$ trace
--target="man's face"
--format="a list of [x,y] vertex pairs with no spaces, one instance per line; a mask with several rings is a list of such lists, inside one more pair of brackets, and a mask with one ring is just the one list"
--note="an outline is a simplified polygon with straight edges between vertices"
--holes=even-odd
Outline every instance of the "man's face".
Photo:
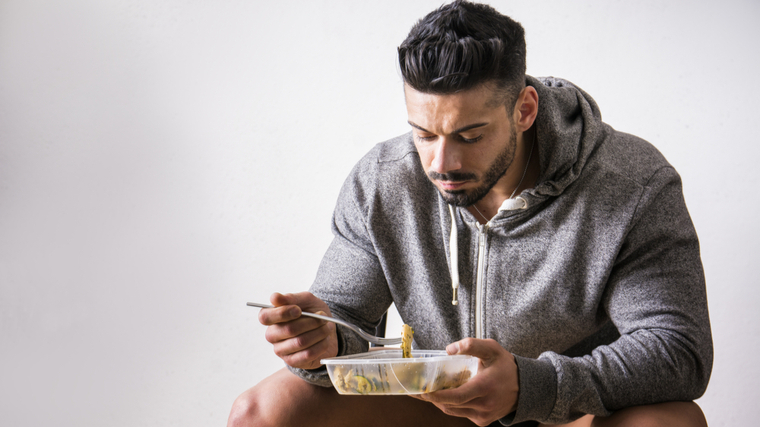
[[449,95],[438,95],[419,92],[408,86],[405,87],[406,102],[409,123],[413,128],[414,141],[426,174],[448,203],[460,206],[470,206],[484,197],[502,177],[513,161],[517,144],[517,134],[512,122],[512,118],[505,105],[494,102],[494,93],[486,84],[469,90]]

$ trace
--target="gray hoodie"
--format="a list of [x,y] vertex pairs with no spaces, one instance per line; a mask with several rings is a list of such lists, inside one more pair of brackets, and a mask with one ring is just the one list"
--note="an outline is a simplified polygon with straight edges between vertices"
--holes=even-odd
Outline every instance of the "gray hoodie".
[[[636,137],[618,132],[603,122],[594,99],[563,79],[527,77],[527,83],[538,90],[539,106],[536,127],[541,172],[535,188],[523,191],[514,205],[482,225],[464,208],[449,208],[424,173],[410,133],[379,144],[356,165],[341,190],[333,218],[334,239],[324,257],[311,291],[326,302],[334,315],[372,330],[393,301],[404,322],[415,328],[414,348],[439,349],[464,337],[492,338],[517,357],[520,389],[517,410],[500,421],[506,425],[532,420],[562,424],[585,414],[607,415],[619,408],[656,402],[694,400],[704,393],[712,368],[712,343],[697,236],[684,202],[679,174],[652,145]],[[366,351],[368,344],[351,332],[339,327],[340,355]],[[292,370],[309,382],[330,386],[325,370]],[[452,305],[452,282],[459,281],[459,305]]]

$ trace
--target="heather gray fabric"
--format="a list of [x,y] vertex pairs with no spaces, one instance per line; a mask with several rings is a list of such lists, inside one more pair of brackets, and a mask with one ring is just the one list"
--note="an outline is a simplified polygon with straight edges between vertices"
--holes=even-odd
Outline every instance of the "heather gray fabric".
[[[607,415],[621,407],[665,401],[694,400],[704,393],[712,367],[712,346],[703,273],[697,237],[683,199],[679,175],[652,145],[636,137],[616,131],[602,122],[596,102],[583,91],[563,80],[526,78],[539,94],[539,111],[536,123],[541,172],[537,186],[519,195],[529,203],[527,209],[501,212],[485,228],[483,338],[493,338],[517,357],[520,390],[517,411],[500,421],[506,425],[532,420],[548,423],[567,422],[584,414]],[[480,226],[467,209],[456,209],[460,284],[458,306],[452,306],[449,243],[451,220],[447,205],[425,176],[411,138],[409,133],[377,145],[357,164],[342,188],[333,219],[334,240],[324,257],[311,291],[328,303],[334,315],[372,330],[393,301],[404,322],[414,327],[415,349],[442,349],[450,343],[475,334],[475,286]],[[340,354],[364,352],[368,345],[352,333],[340,328]],[[323,368],[313,371],[293,370],[306,380],[324,386],[331,385]]]

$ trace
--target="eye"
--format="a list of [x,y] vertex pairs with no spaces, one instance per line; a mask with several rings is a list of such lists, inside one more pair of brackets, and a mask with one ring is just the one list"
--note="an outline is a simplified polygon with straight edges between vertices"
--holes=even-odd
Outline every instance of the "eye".
[[465,143],[475,143],[479,141],[483,138],[483,135],[481,134],[474,138],[465,138],[464,136],[460,135],[459,136],[460,140]]
[[428,142],[433,140],[437,137],[434,135],[425,135],[415,134],[416,138],[421,141]]

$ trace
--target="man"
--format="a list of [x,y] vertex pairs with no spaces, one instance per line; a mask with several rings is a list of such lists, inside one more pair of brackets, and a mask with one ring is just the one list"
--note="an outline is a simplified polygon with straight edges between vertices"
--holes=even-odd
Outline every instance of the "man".
[[[268,327],[266,337],[288,366],[238,397],[230,415],[230,425],[433,425],[438,426],[543,424],[602,425],[706,425],[700,410],[692,401],[706,389],[712,362],[712,345],[698,240],[684,203],[678,174],[650,144],[606,126],[592,97],[562,79],[526,77],[523,27],[489,7],[458,1],[431,13],[416,24],[398,50],[411,133],[377,145],[353,170],[340,193],[333,220],[334,241],[326,253],[310,293],[271,296],[274,309],[262,310],[258,319]],[[415,347],[477,356],[481,360],[477,376],[458,388],[417,396],[339,396],[332,388],[320,359],[366,351],[367,344],[351,331],[299,315],[302,311],[321,312],[373,329],[392,301],[406,323],[415,328]]]

